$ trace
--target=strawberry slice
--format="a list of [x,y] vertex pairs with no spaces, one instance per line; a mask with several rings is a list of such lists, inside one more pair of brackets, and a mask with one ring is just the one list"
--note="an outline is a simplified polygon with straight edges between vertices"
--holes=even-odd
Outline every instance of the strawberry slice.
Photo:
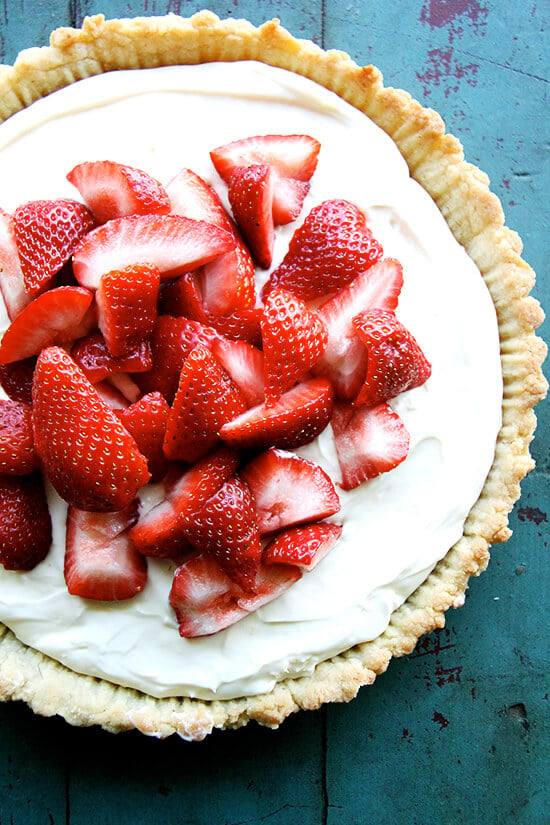
[[200,550],[208,553],[215,558],[229,578],[246,591],[252,590],[261,559],[261,546],[257,523],[257,515],[251,494],[246,484],[236,476],[230,479],[196,512],[190,518],[185,532],[192,544]]
[[66,352],[59,347],[51,347],[42,351],[36,366],[33,389],[33,420],[35,448],[54,487],[62,498],[82,510],[110,511],[124,509],[135,496],[137,492],[150,478],[146,460],[139,451],[135,442],[116,416],[100,398],[93,386]]
[[101,276],[106,272],[122,269],[130,265],[145,263],[156,265],[161,273],[161,280],[169,280],[192,270],[234,248],[235,240],[231,234],[211,224],[174,215],[134,215],[113,220],[89,232],[80,243],[74,254],[73,265],[74,274],[80,284],[94,290],[98,287]]
[[98,312],[98,325],[105,338],[109,350],[114,356],[125,357],[145,342],[152,335],[157,315],[157,308],[160,285],[160,272],[156,266],[148,264],[137,264],[128,266],[121,270],[110,271],[102,276],[96,293]]
[[328,380],[320,378],[306,381],[297,385],[286,393],[275,403],[269,406],[262,404],[248,410],[220,428],[220,438],[232,446],[240,448],[264,449],[272,445],[284,448],[293,448],[311,442],[328,424],[332,412],[333,402],[333,388]]
[[38,471],[24,476],[0,475],[0,563],[8,570],[30,570],[45,558],[52,543],[52,525],[43,480]]
[[67,516],[64,574],[69,593],[83,598],[106,601],[128,600],[144,590],[147,580],[147,562],[135,549],[130,538],[130,529],[137,519],[137,502],[132,502],[119,512],[109,513],[85,512],[69,506]]
[[94,226],[93,216],[83,204],[67,199],[32,201],[19,206],[12,215],[12,224],[27,292],[32,296],[38,294],[69,259],[77,247],[80,241]]
[[24,475],[33,471],[37,466],[37,459],[34,448],[31,406],[9,399],[0,399],[0,474]]
[[246,409],[246,404],[240,392],[229,376],[206,347],[198,345],[188,356],[181,372],[178,389],[168,416],[164,444],[164,452],[172,460],[182,460],[191,463],[203,457],[219,444],[219,427],[237,416]]
[[240,391],[248,408],[260,404],[264,401],[264,357],[262,351],[244,341],[233,341],[222,338],[213,341],[211,347],[213,354],[231,378]]
[[0,208],[0,290],[9,317],[12,321],[32,299],[25,288],[25,282],[22,270],[13,227],[10,215]]
[[120,419],[126,429],[134,439],[138,448],[147,460],[148,467],[152,482],[158,481],[164,477],[169,467],[169,463],[163,451],[163,444],[170,407],[160,392],[154,392],[143,396],[121,412]]
[[332,523],[319,523],[299,527],[295,527],[280,533],[263,549],[262,562],[267,565],[276,564],[292,564],[306,571],[311,571],[328,554],[340,537],[342,530],[342,526]]
[[124,357],[114,357],[108,349],[106,341],[99,331],[95,331],[77,340],[70,351],[71,356],[93,384],[118,373],[139,373],[148,371],[153,367],[152,349],[149,341],[141,344]]
[[67,179],[77,188],[99,225],[113,219],[136,214],[167,214],[171,207],[169,196],[160,182],[143,170],[111,161],[92,161],[78,164],[67,175]]
[[257,265],[266,270],[271,266],[275,236],[272,211],[273,197],[273,180],[270,167],[264,164],[259,164],[246,167],[237,167],[233,172],[229,180],[228,195],[234,218],[247,243],[253,258]]
[[36,357],[30,357],[30,358],[0,366],[0,384],[5,392],[11,399],[28,405],[32,405],[32,390],[33,376],[36,363]]
[[331,421],[337,453],[343,480],[341,486],[345,490],[353,489],[363,482],[393,469],[406,458],[409,448],[409,435],[399,415],[386,403],[373,407],[356,407],[346,404],[336,403]]
[[367,366],[367,349],[357,334],[352,319],[363,311],[373,308],[395,309],[403,283],[403,272],[401,264],[393,259],[384,259],[357,277],[350,285],[327,301],[318,310],[318,314],[328,329],[328,344],[323,354],[313,369],[314,374],[325,376],[332,380],[336,396],[347,401],[355,398],[365,378]]
[[260,535],[265,535],[293,526],[319,520],[335,514],[340,510],[340,502],[331,479],[323,469],[313,462],[290,452],[274,448],[270,448],[251,461],[241,472],[241,476],[250,489],[258,514]]
[[415,338],[398,320],[392,310],[374,309],[360,314],[352,320],[358,335],[366,346],[368,355],[366,379],[356,399],[356,404],[375,406],[396,396],[400,393],[422,385],[431,375],[431,366]]
[[74,340],[88,333],[95,325],[95,312],[91,308],[93,296],[90,291],[81,287],[66,286],[52,289],[36,297],[12,322],[4,334],[0,346],[0,364],[5,364],[25,359],[38,354],[43,348],[54,345],[63,346],[70,346]]
[[270,293],[266,298],[261,326],[264,356],[265,394],[267,405],[273,404],[303,376],[317,361],[322,354],[327,344],[328,336],[324,323],[315,313],[311,312],[301,300],[285,290],[279,289]]
[[365,222],[366,218],[356,205],[344,200],[328,200],[313,208],[291,239],[288,250],[282,262],[272,273],[262,292],[264,298],[274,287],[286,288],[304,300],[310,300],[339,291],[382,257],[382,249]]
[[309,135],[264,135],[250,137],[235,141],[215,149],[210,154],[213,163],[219,175],[228,184],[234,170],[238,167],[244,167],[264,164],[271,167],[274,180],[273,218],[276,225],[285,224],[296,219],[300,213],[304,199],[309,190],[309,182],[316,169],[320,147],[320,143]]
[[238,464],[238,454],[232,450],[223,447],[196,463],[183,473],[166,479],[165,498],[159,503],[141,515],[131,534],[136,547],[143,555],[168,558],[177,558],[188,552],[190,548],[185,531],[189,518],[206,503],[236,471]]

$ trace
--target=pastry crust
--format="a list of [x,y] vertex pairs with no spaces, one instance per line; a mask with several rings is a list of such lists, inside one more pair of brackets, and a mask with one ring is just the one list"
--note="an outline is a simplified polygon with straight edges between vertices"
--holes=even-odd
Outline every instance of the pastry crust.
[[257,28],[243,20],[220,20],[211,12],[201,12],[188,19],[175,16],[106,20],[100,15],[85,19],[82,29],[61,28],[52,34],[50,46],[22,51],[13,67],[0,67],[0,122],[39,98],[83,78],[107,71],[215,61],[256,60],[301,74],[335,92],[378,124],[396,142],[414,177],[433,197],[455,236],[476,263],[489,288],[498,314],[504,384],[503,417],[493,464],[480,497],[468,516],[463,536],[410,598],[393,615],[383,635],[318,665],[311,676],[281,681],[270,693],[233,700],[207,701],[183,698],[158,699],[92,677],[80,675],[19,642],[9,630],[0,624],[0,700],[24,700],[40,715],[61,715],[74,725],[98,725],[115,732],[134,728],[160,738],[176,733],[188,740],[201,740],[215,728],[240,727],[252,719],[275,728],[293,711],[319,708],[324,702],[347,701],[385,670],[391,658],[411,652],[421,635],[444,625],[444,611],[462,603],[469,577],[486,569],[490,544],[509,538],[508,515],[520,493],[520,482],[533,465],[528,448],[537,422],[532,408],[546,394],[547,386],[541,370],[547,347],[534,333],[544,318],[538,302],[528,294],[534,283],[534,271],[521,259],[522,240],[506,227],[499,199],[489,191],[487,176],[465,161],[459,140],[447,134],[440,115],[423,107],[403,91],[384,87],[377,68],[357,66],[344,51],[324,51],[309,41],[294,39],[275,19]]

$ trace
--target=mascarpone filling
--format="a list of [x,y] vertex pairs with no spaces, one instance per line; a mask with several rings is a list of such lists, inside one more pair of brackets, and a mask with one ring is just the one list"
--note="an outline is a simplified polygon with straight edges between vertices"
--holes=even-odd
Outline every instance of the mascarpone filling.
[[[79,196],[64,176],[75,164],[88,160],[113,160],[143,168],[165,184],[185,165],[214,186],[227,206],[226,188],[210,163],[208,150],[246,135],[308,133],[322,142],[319,163],[299,221],[277,230],[274,266],[282,259],[293,231],[313,206],[329,198],[346,198],[361,207],[386,254],[402,261],[405,282],[396,313],[417,339],[432,364],[432,375],[425,385],[401,395],[392,403],[411,434],[411,450],[404,464],[348,493],[338,489],[342,507],[334,520],[344,525],[341,539],[325,559],[281,597],[213,637],[181,639],[168,599],[174,564],[149,559],[149,581],[143,593],[128,602],[110,604],[89,602],[68,594],[63,577],[66,505],[50,490],[55,542],[46,560],[28,574],[0,570],[0,619],[24,642],[72,668],[158,697],[182,695],[203,698],[231,698],[270,690],[280,678],[310,673],[315,664],[357,643],[374,639],[387,627],[391,614],[416,588],[462,534],[464,521],[482,488],[492,461],[500,420],[502,390],[498,328],[492,300],[477,268],[456,242],[433,201],[409,175],[408,168],[393,141],[361,113],[324,88],[290,72],[254,63],[240,62],[109,73],[81,81],[34,103],[0,126],[0,206],[9,212],[25,200]],[[329,427],[315,442],[296,451],[322,465],[337,484],[340,474]],[[267,274],[258,272],[259,285]]]

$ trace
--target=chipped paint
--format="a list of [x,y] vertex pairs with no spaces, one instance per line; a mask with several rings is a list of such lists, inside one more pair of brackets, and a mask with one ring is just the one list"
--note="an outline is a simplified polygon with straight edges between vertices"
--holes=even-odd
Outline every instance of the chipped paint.
[[547,521],[547,515],[537,507],[531,507],[523,506],[525,507],[518,507],[517,514],[519,521],[524,522],[528,521],[538,526],[542,523]]
[[449,725],[449,721],[439,712],[434,710],[432,720],[437,724],[439,724],[441,731]]
[[449,47],[444,49],[438,48],[430,49],[427,53],[427,61],[425,71],[421,73],[416,73],[417,78],[423,86],[423,90],[426,97],[430,95],[433,87],[442,87],[445,99],[459,92],[462,80],[471,86],[477,86],[477,76],[479,65],[475,63],[463,63],[454,56],[453,48]]
[[420,14],[420,22],[426,24],[432,29],[447,29],[449,42],[453,42],[454,38],[462,36],[466,25],[471,25],[474,33],[479,36],[484,36],[485,32],[488,9],[474,0],[429,0],[423,7]]

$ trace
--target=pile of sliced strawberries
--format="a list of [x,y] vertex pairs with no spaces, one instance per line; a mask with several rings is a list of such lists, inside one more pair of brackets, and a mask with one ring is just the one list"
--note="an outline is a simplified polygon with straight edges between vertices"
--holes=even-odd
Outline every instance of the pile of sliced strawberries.
[[[48,554],[52,531],[43,478],[68,504],[64,574],[69,592],[84,598],[111,601],[131,598],[146,586],[148,558],[169,559],[177,564],[169,599],[183,637],[218,632],[277,596],[318,563],[337,541],[343,528],[333,520],[341,505],[332,480],[318,465],[292,452],[331,425],[341,469],[341,488],[349,490],[401,463],[407,455],[410,436],[388,400],[426,381],[431,369],[417,342],[394,316],[404,276],[399,262],[386,258],[357,206],[344,200],[328,200],[313,208],[296,229],[283,262],[272,271],[260,296],[256,294],[255,271],[271,267],[276,227],[299,218],[317,163],[320,144],[308,135],[249,137],[211,151],[214,167],[227,185],[231,217],[213,189],[190,169],[182,169],[166,187],[146,173],[111,161],[83,162],[67,174],[82,198],[33,201],[0,216],[0,286],[11,322],[0,343],[0,381],[9,399],[0,402],[0,562],[9,570],[30,570]],[[151,482],[158,483],[156,503],[145,508],[140,491]]]

